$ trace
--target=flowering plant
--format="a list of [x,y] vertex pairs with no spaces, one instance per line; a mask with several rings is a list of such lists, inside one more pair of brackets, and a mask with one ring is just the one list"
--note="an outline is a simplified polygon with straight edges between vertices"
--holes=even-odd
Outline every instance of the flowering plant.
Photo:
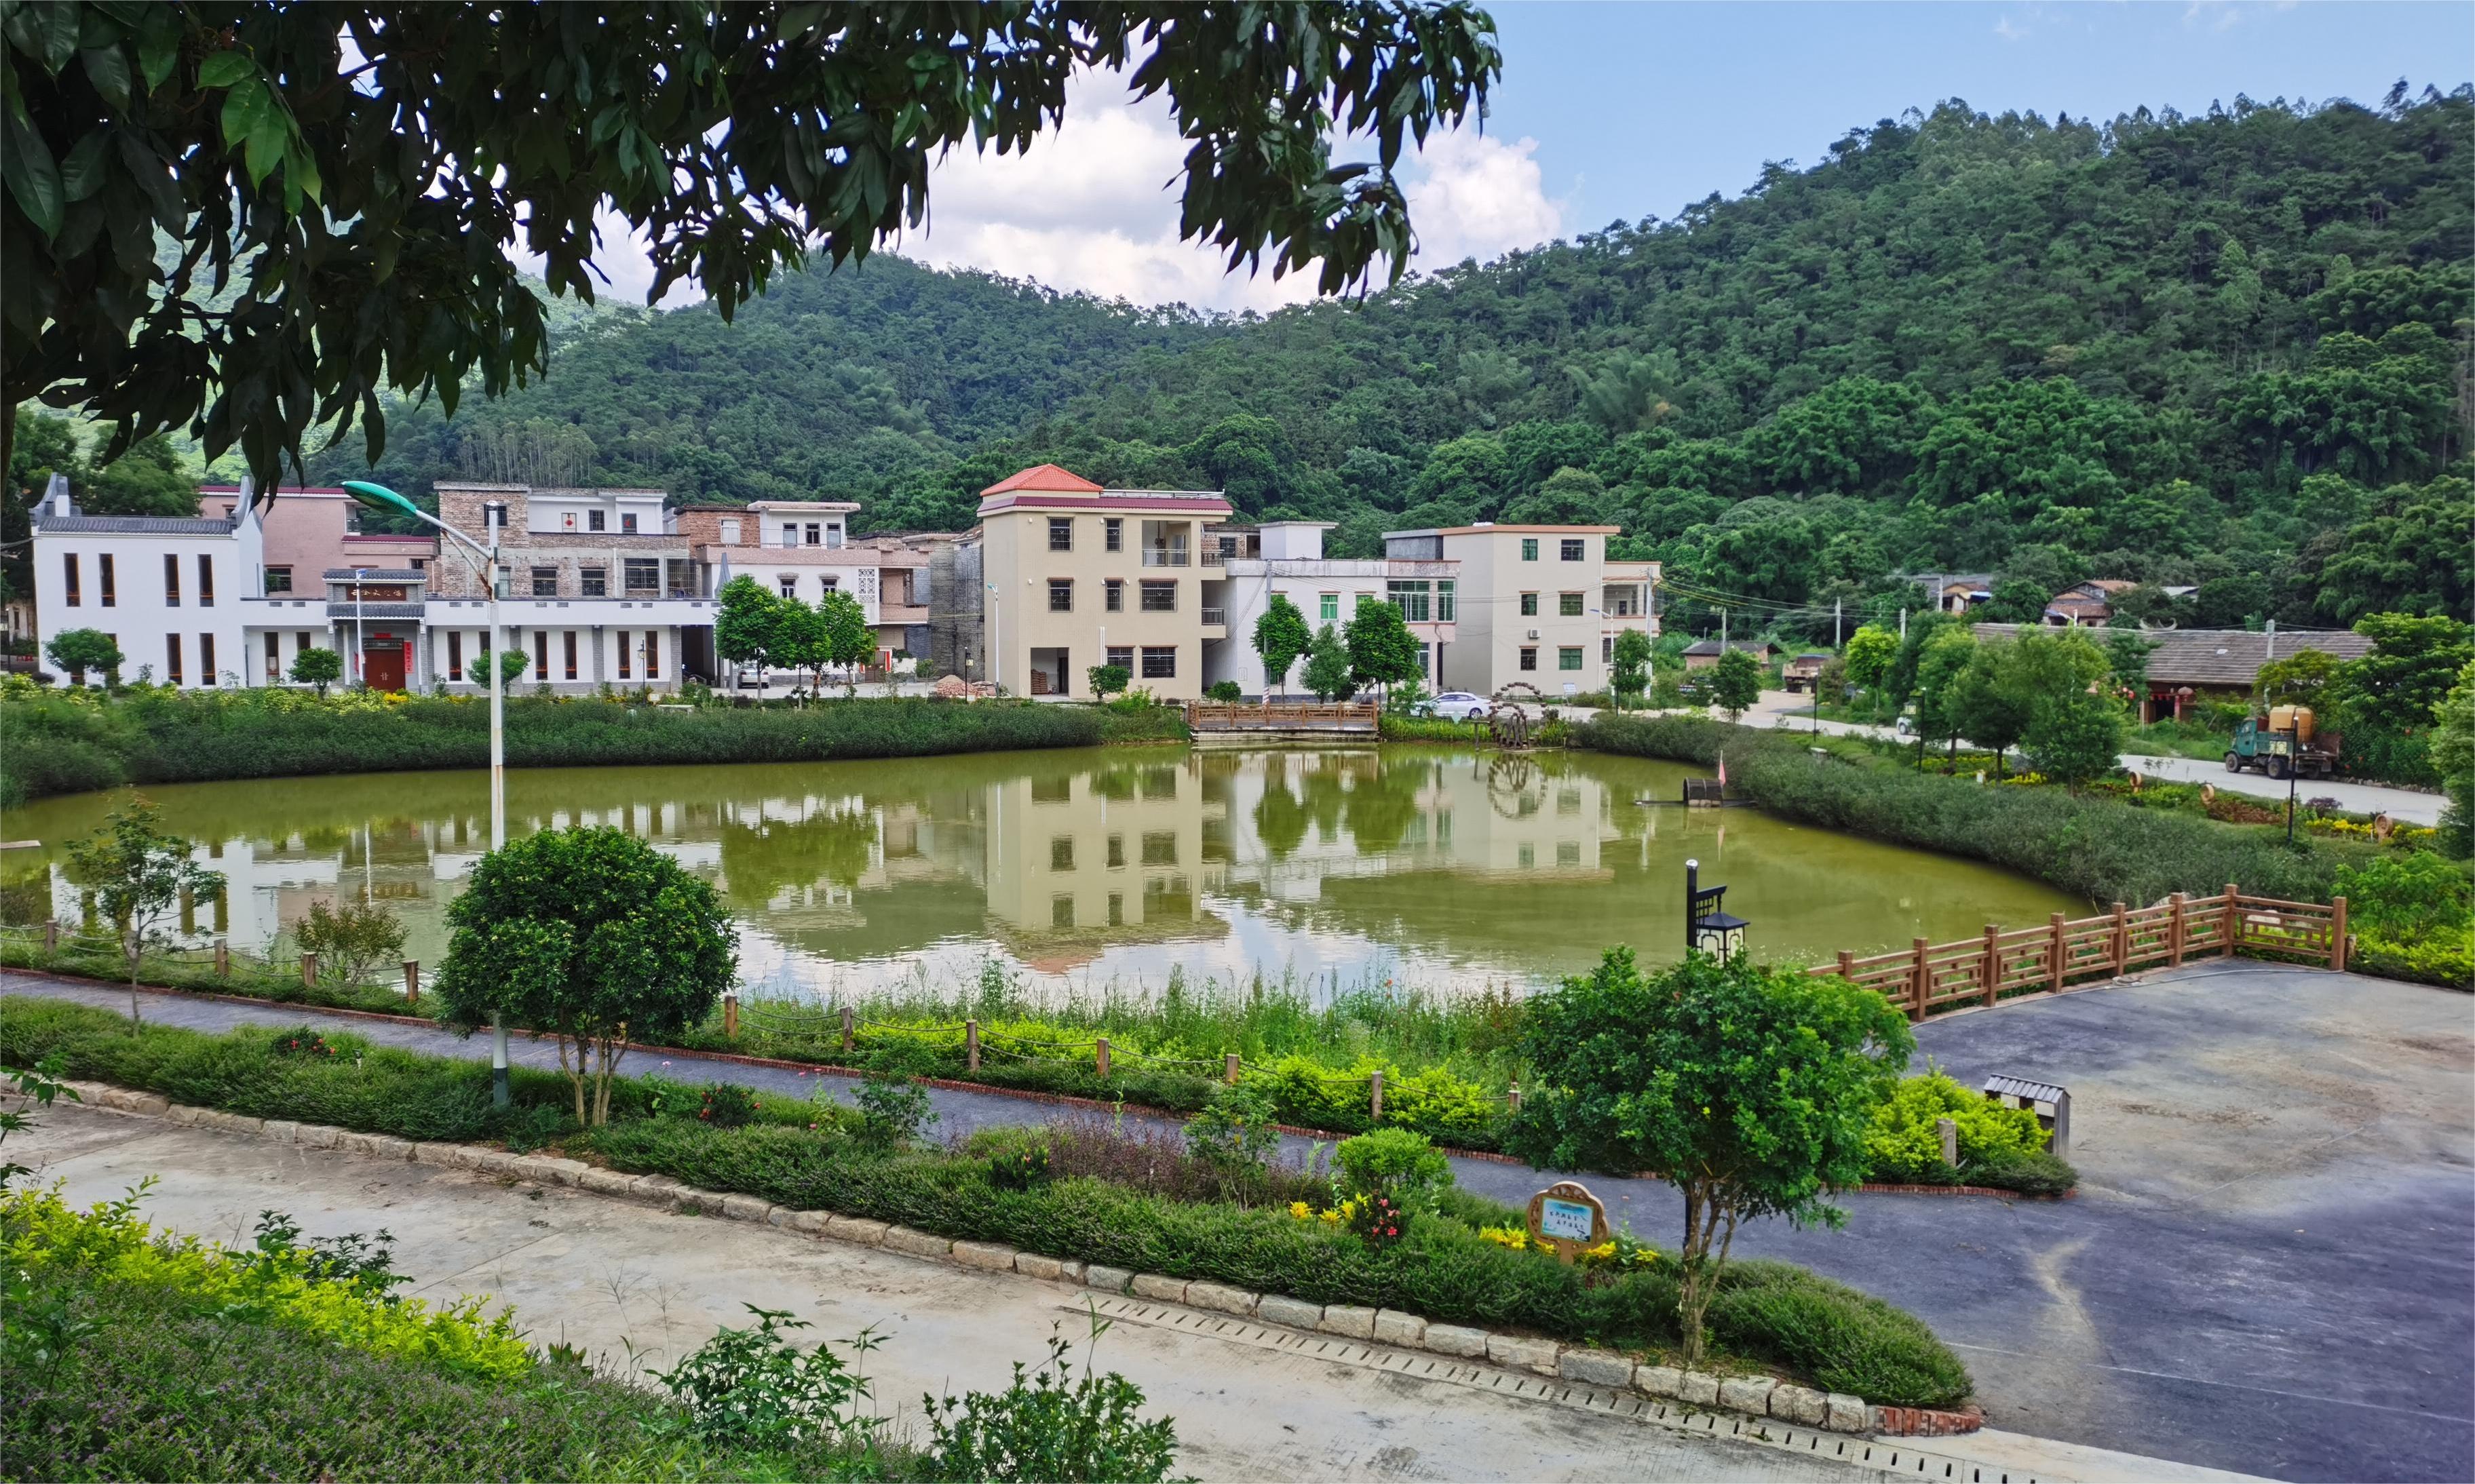
[[1372,1246],[1380,1248],[1397,1242],[1405,1232],[1408,1223],[1408,1213],[1387,1194],[1376,1193],[1343,1204],[1349,1208],[1346,1223],[1350,1230]]
[[335,1049],[320,1034],[306,1026],[278,1036],[270,1047],[274,1055],[306,1058],[312,1059],[333,1058],[336,1054]]

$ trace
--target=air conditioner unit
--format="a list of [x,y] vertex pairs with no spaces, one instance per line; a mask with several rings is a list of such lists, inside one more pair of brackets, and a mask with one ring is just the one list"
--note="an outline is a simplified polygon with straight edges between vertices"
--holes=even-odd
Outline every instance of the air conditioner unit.
[[1527,631],[1527,639],[1533,641],[1539,640],[1540,635],[1540,631],[1533,628]]

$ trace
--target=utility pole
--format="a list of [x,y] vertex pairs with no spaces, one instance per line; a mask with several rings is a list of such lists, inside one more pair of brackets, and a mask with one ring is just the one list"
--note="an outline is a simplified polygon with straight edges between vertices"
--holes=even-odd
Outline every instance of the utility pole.
[[1903,643],[1907,635],[1907,617],[1908,611],[1906,607],[1902,606],[1899,611],[1899,638]]
[[1724,658],[1728,644],[1728,610],[1722,606],[1720,611],[1722,619],[1721,652],[1721,657]]
[[1842,615],[1843,599],[1834,597],[1834,631],[1833,649],[1838,649],[1842,644]]

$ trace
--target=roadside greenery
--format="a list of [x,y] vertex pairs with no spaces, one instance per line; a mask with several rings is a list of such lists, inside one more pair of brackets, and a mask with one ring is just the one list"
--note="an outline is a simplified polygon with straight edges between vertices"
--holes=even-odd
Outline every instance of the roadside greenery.
[[2402,852],[2337,871],[2337,888],[2348,898],[2350,928],[2358,937],[2355,965],[2363,970],[2461,989],[2475,988],[2475,885],[2465,864],[2429,852]]
[[[488,762],[487,695],[416,696],[351,691],[327,699],[289,690],[185,691],[135,687],[113,693],[51,690],[12,676],[0,681],[0,804],[114,786],[350,772],[484,767]],[[918,698],[838,700],[807,706],[671,708],[615,692],[605,696],[506,699],[507,763],[518,767],[812,761],[1074,746],[1183,734],[1183,721],[1170,707],[1165,716],[1113,719],[1096,707]]]
[[70,845],[70,878],[92,890],[101,919],[115,924],[121,939],[131,995],[132,1025],[139,1020],[138,979],[143,951],[158,936],[162,921],[184,898],[208,897],[223,888],[224,876],[191,860],[191,841],[160,829],[160,810],[141,797],[111,815],[106,826],[89,839]]
[[[616,1080],[608,1124],[579,1131],[560,1079],[516,1068],[512,1109],[491,1108],[487,1066],[399,1052],[340,1034],[329,1037],[339,1055],[315,1061],[274,1054],[281,1034],[252,1028],[217,1036],[159,1026],[133,1034],[113,1017],[79,1006],[0,999],[0,1060],[15,1066],[57,1054],[70,1074],[162,1092],[183,1103],[426,1140],[556,1141],[568,1156],[802,1209],[823,1209],[1065,1257],[1336,1302],[1406,1309],[1440,1322],[1508,1327],[1655,1350],[1678,1346],[1679,1276],[1672,1262],[1638,1263],[1617,1273],[1568,1268],[1479,1236],[1479,1228],[1518,1225],[1519,1213],[1456,1191],[1433,1212],[1411,1212],[1400,1240],[1370,1244],[1336,1222],[1298,1219],[1289,1204],[1311,1191],[1335,1199],[1330,1180],[1291,1164],[1238,1173],[1173,1144],[1164,1150],[1101,1118],[1045,1131],[1002,1131],[1015,1149],[1036,1142],[1052,1151],[1045,1176],[1010,1184],[993,1178],[990,1147],[927,1148],[870,1136],[865,1114],[822,1092],[812,1102],[765,1098],[737,1128],[714,1127],[695,1090],[652,1077]],[[1719,1280],[1707,1321],[1716,1349],[1738,1361],[1779,1366],[1826,1386],[1888,1402],[1941,1404],[1968,1395],[1967,1372],[1917,1321],[1878,1302],[1784,1264],[1734,1263]]]

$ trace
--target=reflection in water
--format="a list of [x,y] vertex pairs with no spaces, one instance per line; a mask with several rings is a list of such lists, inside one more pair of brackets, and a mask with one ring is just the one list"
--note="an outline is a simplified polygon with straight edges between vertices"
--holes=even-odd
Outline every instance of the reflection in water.
[[[1752,928],[1757,951],[1794,960],[1972,935],[1988,922],[2021,925],[2085,905],[1990,867],[1799,827],[1750,810],[1684,810],[1672,802],[1690,768],[1597,755],[1395,749],[1206,754],[1144,749],[701,768],[534,770],[510,775],[511,830],[610,824],[647,839],[716,882],[743,928],[743,974],[761,992],[820,996],[924,983],[948,989],[994,957],[1043,980],[1161,985],[1173,967],[1191,977],[1396,980],[1439,987],[1533,982],[1587,967],[1607,943],[1631,942],[1652,962],[1676,958],[1682,938],[1681,863],[1694,856]],[[231,883],[224,898],[184,912],[183,930],[262,952],[318,898],[346,894],[394,905],[411,927],[407,954],[432,963],[444,948],[443,912],[488,839],[483,776],[440,772],[184,786],[150,791],[167,817]],[[120,795],[87,795],[12,811],[0,834],[43,842],[0,862],[0,913],[81,920],[80,892],[64,878],[65,843],[96,829]]]

